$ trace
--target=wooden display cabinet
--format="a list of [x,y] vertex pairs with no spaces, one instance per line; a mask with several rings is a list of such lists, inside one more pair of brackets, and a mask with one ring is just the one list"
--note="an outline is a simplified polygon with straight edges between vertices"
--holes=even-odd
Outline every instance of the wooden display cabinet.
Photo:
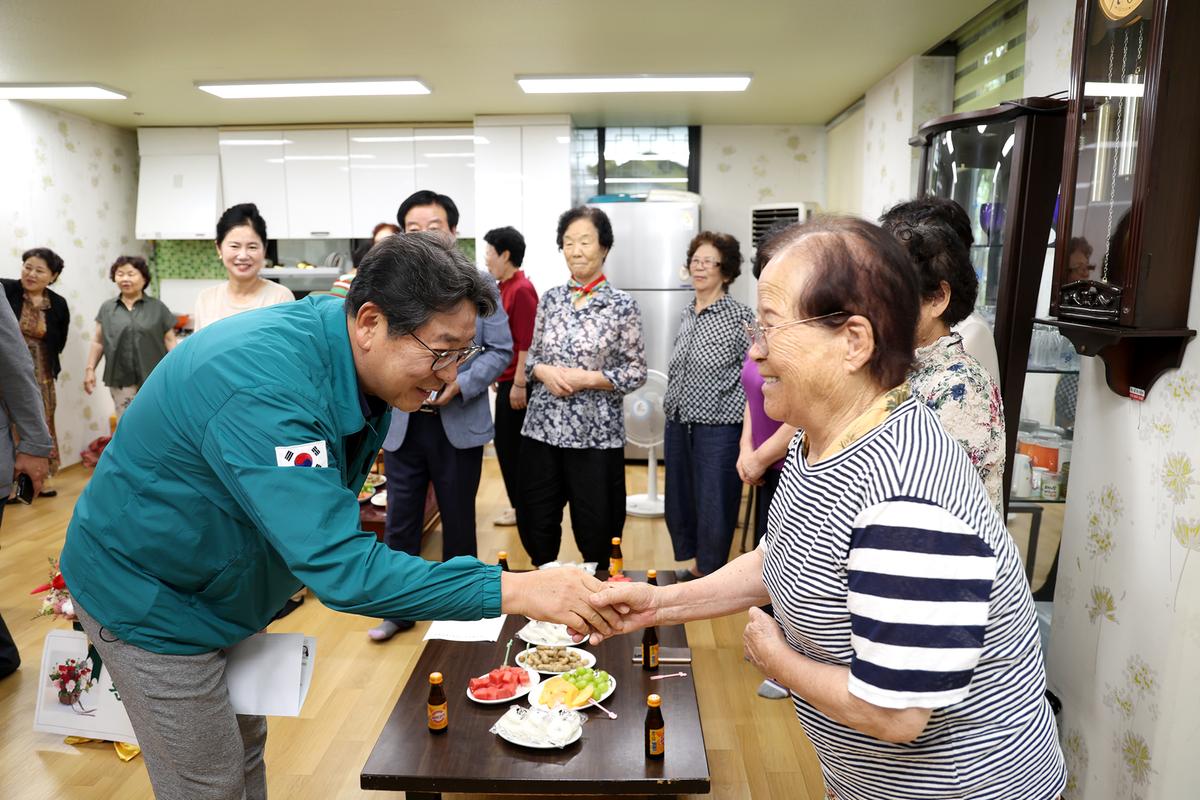
[[[1065,101],[1032,96],[987,109],[945,116],[924,123],[909,144],[922,149],[918,194],[952,198],[964,208],[973,227],[972,263],[980,280],[975,309],[991,323],[999,362],[1001,392],[1005,403],[1006,463],[1013,464],[1039,289],[1045,266],[1064,148],[1066,105]],[[1004,497],[1009,497],[1011,471],[1005,470]]]

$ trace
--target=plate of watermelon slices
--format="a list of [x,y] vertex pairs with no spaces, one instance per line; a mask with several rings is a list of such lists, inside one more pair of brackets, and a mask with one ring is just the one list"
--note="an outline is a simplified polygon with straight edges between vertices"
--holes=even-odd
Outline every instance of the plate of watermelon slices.
[[470,680],[466,693],[470,700],[483,704],[498,704],[508,702],[526,695],[540,683],[540,675],[536,670],[510,666],[504,666],[493,670]]

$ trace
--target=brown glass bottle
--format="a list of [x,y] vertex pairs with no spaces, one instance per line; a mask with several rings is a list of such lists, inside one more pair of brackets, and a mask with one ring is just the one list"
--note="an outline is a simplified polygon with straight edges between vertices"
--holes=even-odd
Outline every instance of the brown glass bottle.
[[645,754],[647,759],[663,759],[665,752],[665,724],[661,709],[661,697],[657,694],[649,694],[647,701],[648,708],[645,723]]
[[427,706],[427,720],[430,733],[435,734],[445,734],[448,727],[448,704],[443,685],[443,675],[439,672],[434,672],[429,675],[430,691]]
[[[644,631],[641,645],[642,667],[643,671],[656,671],[659,666],[659,641],[655,626],[648,626]],[[647,573],[647,582],[652,585],[656,585],[657,571],[651,568]]]
[[623,573],[623,556],[621,548],[621,537],[613,537],[611,541],[612,546],[609,567],[609,576]]
[[498,563],[502,570],[502,571],[506,572],[510,571],[507,556],[507,551],[502,550],[498,552]]

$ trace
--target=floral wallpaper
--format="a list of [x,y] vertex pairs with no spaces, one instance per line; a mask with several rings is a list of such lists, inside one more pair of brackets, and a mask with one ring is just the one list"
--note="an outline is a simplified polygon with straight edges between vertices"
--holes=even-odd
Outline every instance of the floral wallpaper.
[[954,61],[952,57],[914,56],[906,61],[880,82],[867,91],[865,101],[863,186],[861,214],[867,219],[876,220],[888,207],[915,195],[921,151],[907,143],[925,121],[950,113],[953,101]]
[[1024,78],[1024,95],[1029,96],[1047,96],[1060,91],[1064,92],[1069,88],[1070,66],[1075,6],[1074,0],[1028,0],[1026,8],[1026,28]]
[[19,277],[21,252],[38,245],[52,248],[63,258],[66,267],[53,289],[65,297],[71,312],[70,336],[62,357],[62,372],[58,381],[56,423],[63,466],[79,461],[79,451],[94,438],[108,432],[112,401],[103,388],[89,396],[82,391],[83,370],[100,301],[117,294],[107,275],[110,264],[119,255],[149,255],[145,243],[137,241],[133,234],[137,183],[137,146],[135,133],[30,103],[0,100],[0,175],[5,176],[5,191],[0,193],[0,277]]
[[[1187,349],[1181,369],[1162,375],[1142,404],[1116,395],[1106,387],[1102,361],[1082,358],[1072,468],[1047,660],[1048,682],[1065,704],[1058,721],[1069,773],[1066,800],[1171,800],[1196,796],[1195,754],[1200,738],[1200,698],[1194,671],[1200,662],[1200,570],[1190,555],[1200,548],[1200,347]],[[1075,0],[1028,0],[1025,81],[1026,94],[1043,95],[1068,89]],[[1200,325],[1200,279],[1193,278],[1190,327]]]
[[[708,125],[703,127],[701,137],[700,187],[704,199],[701,211],[702,228],[730,233],[742,244],[743,254],[749,259],[752,248],[750,209],[752,205],[791,202],[813,202],[825,207],[825,136],[822,126]],[[743,265],[743,275],[730,290],[739,300],[755,307],[755,282],[750,275],[749,265]]]

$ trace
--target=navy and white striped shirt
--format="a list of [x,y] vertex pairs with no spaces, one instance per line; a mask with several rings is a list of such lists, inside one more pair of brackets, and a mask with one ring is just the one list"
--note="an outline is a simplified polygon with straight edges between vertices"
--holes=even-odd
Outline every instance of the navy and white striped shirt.
[[849,692],[881,708],[933,708],[926,730],[912,743],[894,745],[835,722],[793,694],[797,714],[819,754],[828,790],[839,800],[966,798],[973,800],[1052,800],[1064,789],[1066,773],[1052,712],[1044,697],[1045,677],[1033,603],[1018,552],[963,448],[941,428],[934,413],[914,398],[901,403],[879,426],[831,457],[810,466],[793,445],[769,513],[768,534],[763,538],[764,580],[789,646],[817,662],[850,667]]

